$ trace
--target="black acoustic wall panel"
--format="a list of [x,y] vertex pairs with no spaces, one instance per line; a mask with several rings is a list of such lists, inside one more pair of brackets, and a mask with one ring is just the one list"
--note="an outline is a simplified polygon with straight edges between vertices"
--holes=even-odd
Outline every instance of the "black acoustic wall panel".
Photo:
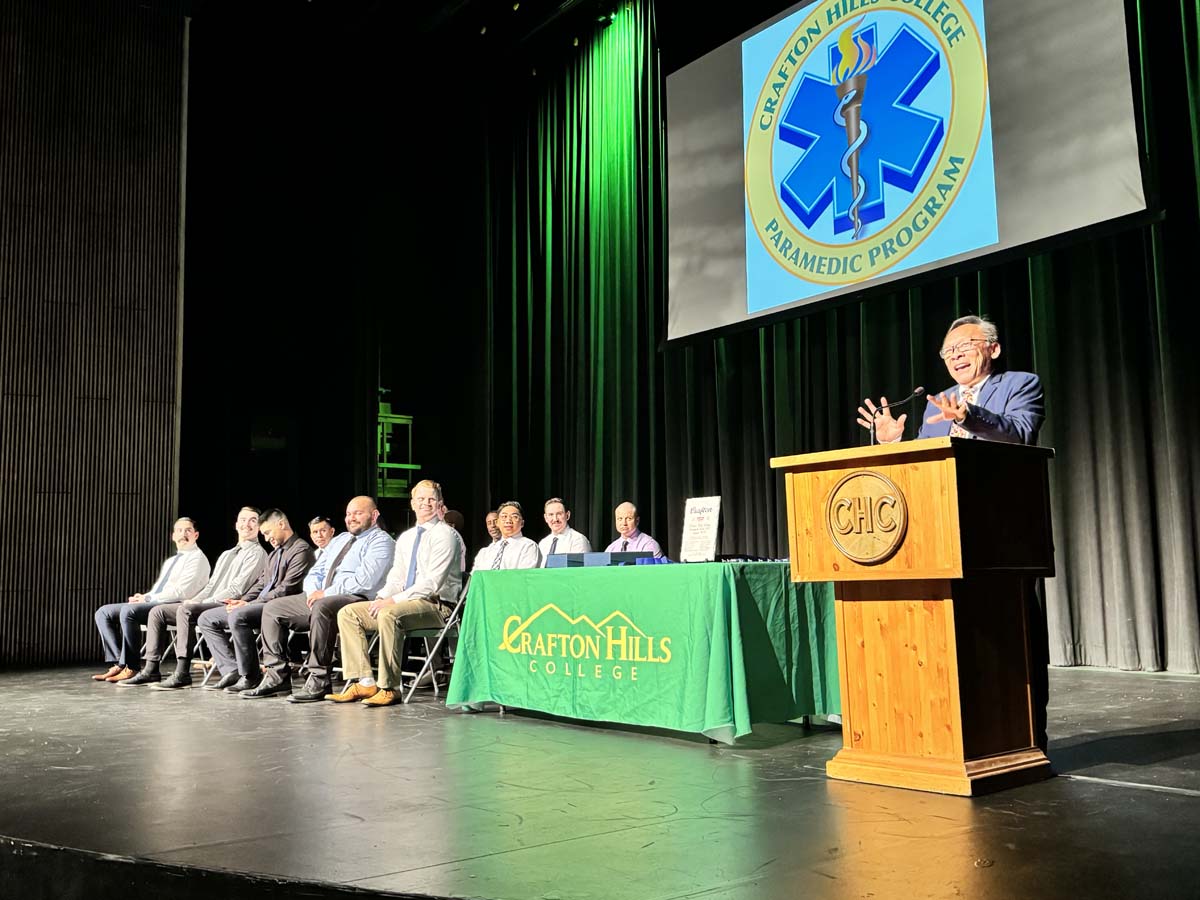
[[100,658],[92,616],[96,607],[148,588],[158,561],[173,551],[169,538],[177,491],[182,186],[184,163],[186,24],[179,3],[126,0],[2,0],[0,12],[0,665],[31,665]]

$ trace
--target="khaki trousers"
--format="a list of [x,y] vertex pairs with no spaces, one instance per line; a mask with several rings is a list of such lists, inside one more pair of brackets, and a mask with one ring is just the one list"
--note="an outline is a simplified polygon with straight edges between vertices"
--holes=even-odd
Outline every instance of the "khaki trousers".
[[337,615],[344,677],[348,680],[372,677],[372,670],[368,655],[369,636],[377,632],[379,636],[379,671],[376,680],[380,688],[394,690],[401,688],[401,674],[405,642],[408,632],[416,629],[441,628],[444,624],[443,613],[438,603],[423,599],[402,601],[381,607],[376,618],[369,615],[369,602],[352,603],[342,608]]

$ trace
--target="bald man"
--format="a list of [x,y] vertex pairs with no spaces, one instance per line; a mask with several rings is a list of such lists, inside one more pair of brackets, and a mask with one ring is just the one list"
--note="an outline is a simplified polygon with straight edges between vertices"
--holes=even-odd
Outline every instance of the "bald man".
[[[330,670],[337,633],[337,615],[342,608],[352,603],[374,599],[383,584],[392,565],[395,545],[391,537],[377,525],[380,513],[373,498],[359,495],[348,502],[345,515],[346,531],[334,537],[327,546],[321,560],[310,570],[303,583],[304,593],[279,598],[266,604],[262,617],[263,660],[267,671],[260,684],[247,687],[239,692],[243,698],[254,699],[289,693],[292,703],[322,701],[331,688]],[[301,691],[292,692],[287,647],[288,630],[309,632],[310,651],[306,662],[307,680]]]
[[658,542],[652,537],[639,530],[640,518],[636,507],[631,501],[626,501],[617,506],[614,512],[615,527],[619,535],[606,549],[608,553],[649,551],[656,558],[662,558],[664,555]]

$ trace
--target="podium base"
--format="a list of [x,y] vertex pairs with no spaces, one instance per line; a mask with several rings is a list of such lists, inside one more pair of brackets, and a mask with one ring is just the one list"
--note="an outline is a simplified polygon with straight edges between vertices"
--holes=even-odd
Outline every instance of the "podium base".
[[834,779],[962,796],[975,796],[1046,779],[1053,775],[1048,758],[1040,749],[1032,748],[964,761],[928,759],[880,754],[844,748],[826,766],[827,775]]

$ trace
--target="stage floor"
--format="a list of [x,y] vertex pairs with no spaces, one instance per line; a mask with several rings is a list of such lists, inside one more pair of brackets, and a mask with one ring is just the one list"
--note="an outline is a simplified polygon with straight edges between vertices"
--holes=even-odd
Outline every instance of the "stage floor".
[[[822,766],[840,748],[840,730],[768,725],[733,748],[686,736],[565,723],[521,714],[462,714],[445,710],[428,692],[410,707],[384,708],[246,700],[205,690],[161,692],[91,683],[84,669],[0,673],[0,834],[12,838],[0,858],[0,896],[20,883],[23,897],[108,896],[101,887],[115,863],[132,890],[166,871],[180,886],[220,871],[274,875],[283,896],[337,896],[335,886],[424,896],[505,900],[616,900],[825,898],[1198,898],[1200,890],[1200,678],[1076,669],[1051,671],[1050,756],[1059,778],[974,800],[827,781]],[[52,889],[39,888],[37,858],[77,875]],[[223,886],[217,897],[267,895],[266,882],[248,883],[244,894]],[[71,862],[48,846],[90,851]]]

